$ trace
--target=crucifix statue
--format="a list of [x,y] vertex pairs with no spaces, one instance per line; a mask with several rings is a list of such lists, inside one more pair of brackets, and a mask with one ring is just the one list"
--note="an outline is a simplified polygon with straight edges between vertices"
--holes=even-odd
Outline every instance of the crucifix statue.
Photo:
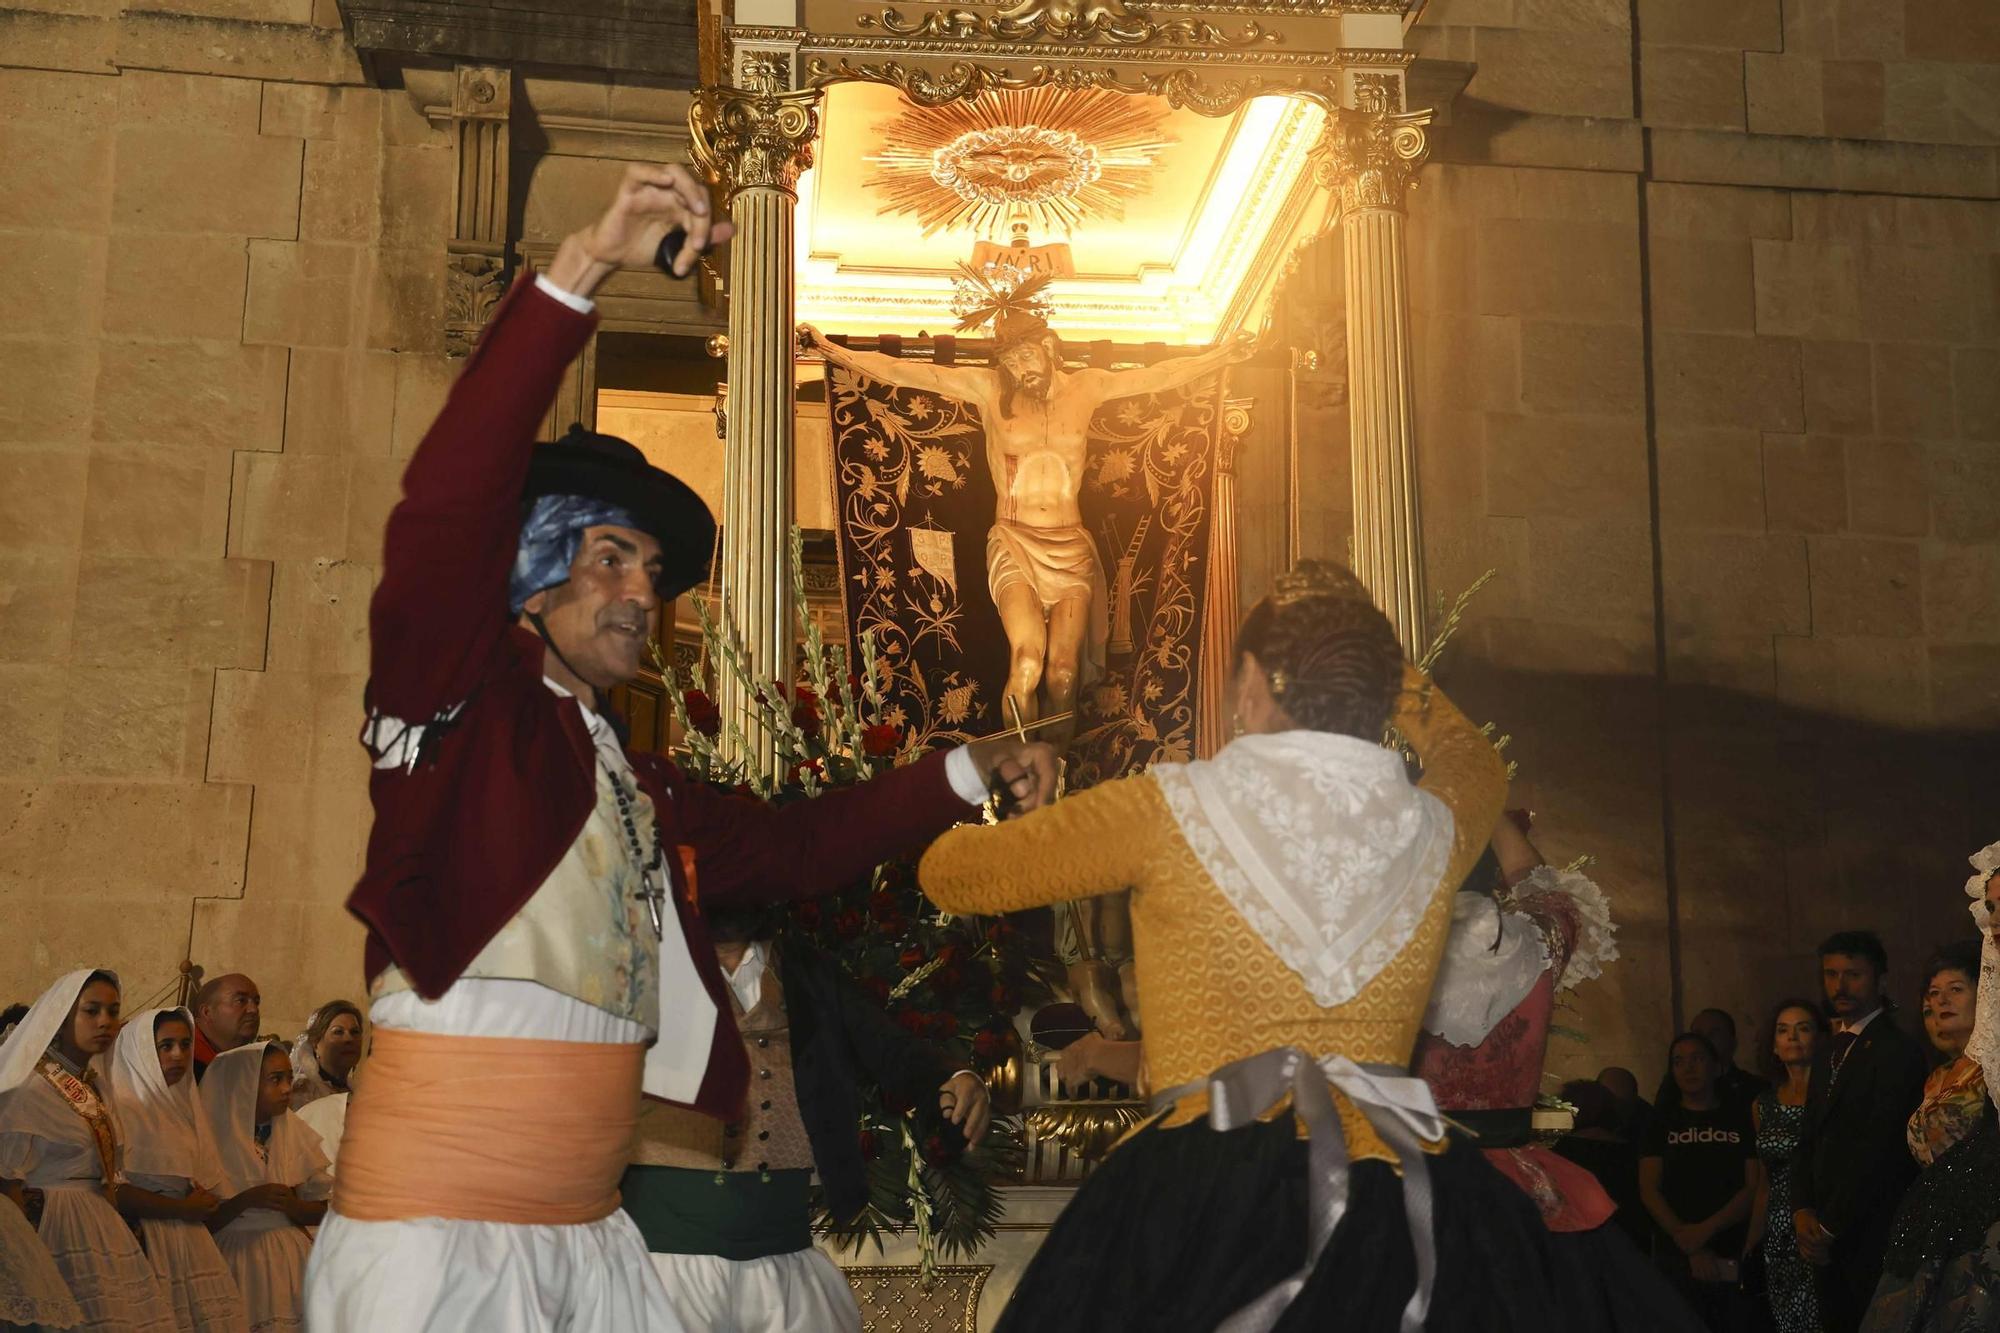
[[[1251,356],[1254,339],[1246,334],[1197,354],[1142,368],[1117,371],[1065,368],[1058,339],[1034,301],[1048,277],[1039,274],[1006,291],[975,273],[990,298],[960,320],[960,331],[994,323],[994,351],[991,366],[946,366],[842,348],[805,325],[801,341],[827,361],[895,386],[926,390],[976,406],[985,431],[987,461],[997,495],[997,509],[987,542],[988,586],[1009,643],[1004,721],[1026,723],[1074,711],[1079,691],[1102,674],[1108,630],[1108,596],[1094,540],[1084,526],[1078,500],[1086,472],[1088,430],[1097,410],[1110,400],[1158,393],[1184,385]],[[1073,733],[1073,721],[1048,729],[1059,746]]]

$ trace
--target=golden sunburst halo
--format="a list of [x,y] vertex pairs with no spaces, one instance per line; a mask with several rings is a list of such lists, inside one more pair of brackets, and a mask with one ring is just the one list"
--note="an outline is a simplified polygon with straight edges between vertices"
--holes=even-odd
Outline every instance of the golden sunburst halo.
[[888,212],[916,216],[926,235],[949,230],[997,238],[1010,223],[1025,222],[1038,233],[1071,233],[1086,219],[1121,220],[1125,201],[1153,188],[1159,154],[1176,140],[1162,131],[1165,108],[1155,99],[1105,91],[1041,88],[999,91],[934,107],[906,106],[878,130],[882,147],[863,158],[876,171],[864,184],[884,196]]

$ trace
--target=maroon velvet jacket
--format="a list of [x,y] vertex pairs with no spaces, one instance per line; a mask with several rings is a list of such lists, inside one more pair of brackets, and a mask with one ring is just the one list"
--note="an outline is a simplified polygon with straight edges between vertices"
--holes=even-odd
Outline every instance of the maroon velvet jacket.
[[[596,757],[579,705],[550,691],[543,681],[544,644],[506,614],[506,590],[522,517],[521,497],[535,434],[569,362],[580,352],[596,324],[522,279],[503,299],[405,474],[403,498],[388,520],[382,577],[371,607],[370,713],[428,727],[419,763],[374,771],[370,792],[375,814],[364,873],[347,906],[368,928],[366,968],[371,979],[394,961],[426,999],[440,996],[543,882],[573,843],[595,803]],[[941,753],[865,784],[780,808],[715,792],[657,756],[632,754],[634,771],[656,807],[686,946],[717,1008],[709,1064],[693,1107],[724,1119],[740,1104],[749,1073],[719,967],[694,904],[763,902],[831,892],[887,860],[913,852],[970,811],[949,786]]]

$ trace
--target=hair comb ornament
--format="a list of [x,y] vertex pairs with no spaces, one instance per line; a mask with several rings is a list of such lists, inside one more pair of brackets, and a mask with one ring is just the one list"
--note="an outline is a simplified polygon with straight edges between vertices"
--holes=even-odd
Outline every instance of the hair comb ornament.
[[1276,578],[1270,600],[1275,606],[1289,606],[1305,600],[1321,597],[1355,597],[1372,602],[1372,598],[1358,578],[1345,567],[1326,561],[1306,560]]

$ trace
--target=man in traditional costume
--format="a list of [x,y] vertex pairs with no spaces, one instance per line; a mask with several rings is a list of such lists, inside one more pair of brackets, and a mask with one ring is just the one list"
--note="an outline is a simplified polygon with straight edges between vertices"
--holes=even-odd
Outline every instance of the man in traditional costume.
[[749,1070],[721,975],[694,904],[765,901],[833,890],[967,816],[992,785],[1031,809],[1054,789],[1054,759],[1045,747],[992,742],[913,763],[867,784],[777,810],[698,785],[660,757],[627,753],[605,712],[605,692],[636,675],[657,611],[704,576],[716,530],[699,498],[623,441],[581,430],[538,449],[533,438],[566,369],[595,329],[591,293],[616,268],[663,260],[677,276],[730,232],[685,168],[631,167],[603,218],[564,241],[546,273],[519,281],[497,307],[438,419],[411,460],[386,536],[383,573],[371,610],[372,661],[363,739],[375,763],[369,861],[348,906],[366,925],[374,1046],[348,1111],[332,1210],[314,1248],[307,1316],[315,1331],[680,1329],[618,1192],[643,1090],[714,1116],[740,1106]]
[[740,1108],[725,1122],[650,1100],[642,1112],[632,1160],[623,1183],[624,1206],[639,1225],[676,1310],[689,1329],[756,1330],[760,1333],[861,1333],[861,1313],[841,1270],[812,1242],[810,1184],[816,1174],[829,1215],[845,1223],[863,1211],[869,1200],[868,1168],[857,1132],[864,1087],[879,1087],[884,1101],[916,1109],[920,1144],[936,1134],[941,1152],[979,1142],[990,1119],[988,1091],[977,1073],[953,1067],[943,1050],[908,1033],[842,974],[838,963],[800,938],[779,942],[759,914],[727,911],[705,917],[729,988],[728,1001],[754,1074]]

